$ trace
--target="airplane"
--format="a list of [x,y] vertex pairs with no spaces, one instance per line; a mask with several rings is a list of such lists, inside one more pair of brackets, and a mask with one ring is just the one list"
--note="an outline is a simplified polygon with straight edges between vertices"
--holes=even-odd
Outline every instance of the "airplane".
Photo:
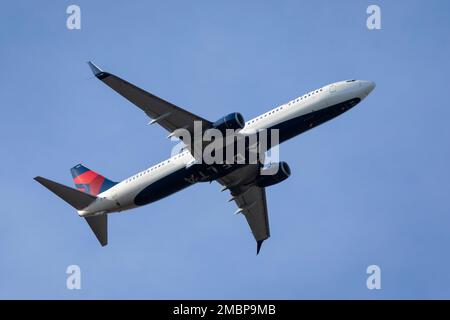
[[[262,243],[270,237],[270,233],[266,194],[266,188],[287,179],[291,172],[287,162],[277,162],[277,171],[269,175],[263,175],[266,166],[261,163],[232,165],[198,163],[198,158],[191,148],[186,148],[177,154],[120,182],[114,182],[80,164],[73,167],[71,171],[76,189],[39,176],[33,178],[77,210],[79,216],[84,218],[102,246],[108,244],[107,225],[108,214],[127,210],[145,205],[159,200],[197,183],[216,181],[223,186],[222,191],[229,190],[238,208],[236,212],[244,215],[257,244],[257,256],[260,251]],[[214,122],[209,121],[145,91],[113,74],[102,70],[89,60],[88,64],[95,77],[114,90],[143,111],[151,118],[150,124],[158,124],[169,132],[169,137],[181,128],[193,134],[194,123],[200,121],[203,128],[214,128],[220,130],[227,128],[235,129],[240,136],[250,135],[263,130],[278,130],[279,144],[338,116],[354,107],[369,95],[375,87],[375,82],[360,80],[346,80],[333,83],[307,93],[246,122],[241,114],[237,112],[231,113]],[[192,141],[183,141],[188,147]]]

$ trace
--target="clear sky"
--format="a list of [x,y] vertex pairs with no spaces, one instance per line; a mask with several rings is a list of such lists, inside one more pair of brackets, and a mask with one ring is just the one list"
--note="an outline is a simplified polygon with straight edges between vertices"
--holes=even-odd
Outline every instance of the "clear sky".
[[[450,192],[449,59],[450,4],[446,1],[135,1],[126,2],[96,1],[11,1],[2,3],[0,17],[0,69],[1,141],[0,298],[50,298],[71,299],[112,298],[187,299],[226,298],[249,299],[352,298],[363,299],[396,298],[450,298]],[[148,126],[145,114],[94,78],[86,64],[87,60],[211,121],[236,110],[249,119],[321,85],[350,78],[373,80],[378,86],[366,100],[349,112],[282,145],[279,156],[291,166],[291,178],[267,190],[272,237],[265,243],[258,257],[255,242],[243,217],[233,215],[235,208],[218,184],[199,184],[149,206],[109,217],[109,246],[101,248],[88,227],[69,206],[31,179],[38,174],[72,186],[69,168],[80,162],[113,180],[121,180],[168,157],[173,144],[165,138],[167,133],[159,126]],[[81,266],[82,290],[66,289],[66,267],[72,264]],[[75,3],[81,7],[81,30],[66,29],[66,6]],[[374,263],[382,269],[382,290],[368,290],[366,268]],[[368,30],[366,9],[369,4],[380,5],[382,30]]]

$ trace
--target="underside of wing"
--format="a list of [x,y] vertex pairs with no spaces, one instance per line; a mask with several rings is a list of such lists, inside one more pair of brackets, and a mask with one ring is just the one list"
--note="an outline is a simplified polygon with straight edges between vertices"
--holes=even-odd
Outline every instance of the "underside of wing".
[[254,237],[257,242],[257,255],[259,252],[263,241],[270,237],[270,232],[267,205],[265,188],[259,187],[251,182],[255,179],[259,170],[259,165],[250,165],[237,170],[222,178],[218,179],[219,184],[224,185],[225,189],[229,189],[232,196],[231,200],[235,201],[238,207],[236,213],[240,213],[244,215],[249,225]]
[[194,121],[202,121],[203,128],[211,125],[210,121],[206,120],[156,96],[110,73],[103,71],[91,62],[88,62],[89,66],[96,77],[115,91],[144,111],[152,120],[150,123],[157,123],[171,133],[178,129],[187,129],[192,135],[194,131]]

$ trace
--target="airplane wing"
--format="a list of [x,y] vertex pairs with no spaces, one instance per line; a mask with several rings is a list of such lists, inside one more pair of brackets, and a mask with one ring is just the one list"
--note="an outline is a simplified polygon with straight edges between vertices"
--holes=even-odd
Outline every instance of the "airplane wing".
[[224,190],[229,189],[232,196],[231,200],[235,201],[238,207],[237,213],[242,213],[245,217],[249,225],[254,237],[257,242],[257,255],[259,252],[263,241],[269,238],[270,234],[268,214],[265,188],[261,188],[252,184],[248,184],[248,180],[254,180],[259,169],[259,166],[255,165],[250,165],[237,170],[226,176],[218,179],[218,182],[224,186]]
[[114,90],[128,100],[144,111],[149,117],[153,119],[150,123],[158,123],[172,134],[177,129],[187,129],[193,137],[194,130],[194,121],[203,121],[203,127],[211,125],[210,121],[206,120],[156,96],[143,90],[128,82],[110,73],[104,71],[99,68],[92,62],[88,62],[89,66],[96,77]]

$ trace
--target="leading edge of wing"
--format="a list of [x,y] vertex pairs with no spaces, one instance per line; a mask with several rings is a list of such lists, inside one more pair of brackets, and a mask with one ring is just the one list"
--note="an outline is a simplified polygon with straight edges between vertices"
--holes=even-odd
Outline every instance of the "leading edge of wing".
[[201,121],[208,128],[212,123],[204,118],[190,112],[173,104],[150,93],[119,77],[111,73],[104,71],[91,61],[87,61],[88,64],[92,72],[96,77],[143,111],[153,120],[149,123],[157,123],[159,124],[171,133],[178,129],[188,129],[193,134],[194,121]]

